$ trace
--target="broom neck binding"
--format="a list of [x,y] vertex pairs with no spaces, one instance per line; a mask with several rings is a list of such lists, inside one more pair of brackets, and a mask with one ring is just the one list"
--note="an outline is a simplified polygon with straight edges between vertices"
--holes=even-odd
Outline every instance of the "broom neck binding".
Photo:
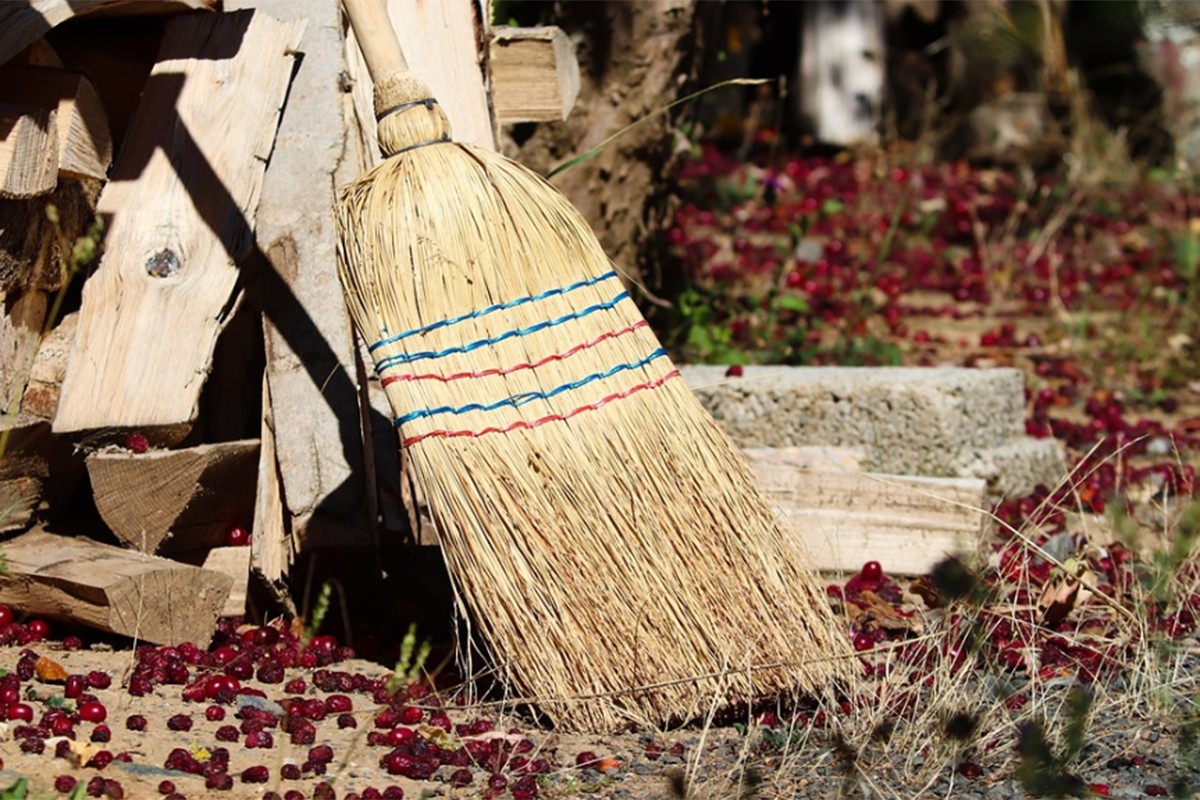
[[374,102],[378,124],[378,139],[383,153],[387,157],[428,144],[446,141],[451,138],[451,129],[447,117],[425,83],[408,72],[392,73],[375,83]]

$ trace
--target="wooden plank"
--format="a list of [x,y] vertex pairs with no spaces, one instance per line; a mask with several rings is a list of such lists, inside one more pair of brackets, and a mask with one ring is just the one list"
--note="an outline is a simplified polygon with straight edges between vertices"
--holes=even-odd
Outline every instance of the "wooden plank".
[[215,9],[218,0],[29,0],[29,2],[0,2],[0,64],[4,63],[38,40],[54,27],[74,17],[86,14],[102,15],[178,13],[198,9]]
[[113,428],[135,428],[161,444],[177,444],[192,428],[217,337],[240,298],[234,257],[248,246],[266,162],[270,155],[303,22],[282,23],[263,13],[241,12],[232,14],[180,16],[168,22],[159,60],[152,72],[111,181],[100,196],[99,211],[112,215],[101,265],[85,284],[76,343],[70,356],[54,424],[55,432],[78,434]]
[[231,591],[232,579],[226,575],[98,543],[83,537],[61,537],[36,529],[4,543],[7,570],[0,574],[0,601],[30,614],[64,620],[157,644],[207,641]]
[[477,3],[472,0],[441,0],[435,3],[424,0],[387,0],[389,15],[412,72],[426,82],[448,116],[455,140],[495,149],[496,139],[484,76],[482,42],[486,42],[486,20],[481,20]]
[[923,574],[949,555],[975,553],[987,529],[986,483],[982,480],[885,475],[859,472],[817,472],[798,468],[788,455],[769,448],[744,450],[764,493],[780,512],[787,526],[821,571],[856,572],[866,560],[880,560],[890,574]]
[[228,528],[232,525],[248,526],[253,517],[259,454],[259,440],[244,441],[202,445],[180,450],[153,450],[140,454],[114,448],[88,455],[86,462],[97,508],[106,524],[123,544],[143,553],[165,554],[224,545]]
[[[280,480],[278,499],[284,504],[284,520],[275,519],[271,508],[261,511],[276,533],[265,538],[259,550],[272,581],[283,577],[294,553],[322,544],[365,545],[373,541],[366,509],[361,413],[356,374],[353,331],[336,272],[337,235],[331,214],[342,169],[355,176],[366,166],[355,159],[343,118],[344,97],[339,82],[347,68],[339,5],[322,0],[253,0],[254,8],[283,17],[307,19],[309,24],[298,47],[304,55],[294,77],[275,150],[263,180],[263,195],[258,209],[257,242],[267,261],[260,283],[265,319],[264,334],[274,447],[263,452],[277,460],[262,467]],[[291,542],[282,542],[277,531],[286,530]]]
[[498,27],[493,29],[489,45],[489,65],[491,80],[493,109],[498,124],[565,120],[579,95],[580,73],[575,51],[564,31],[554,25],[530,28]]
[[58,145],[57,109],[8,103],[1,103],[0,108],[0,198],[29,198],[52,191],[57,182]]
[[90,82],[78,73],[56,68],[8,65],[0,68],[0,100],[9,103],[57,109],[58,156],[57,167],[59,175],[105,180],[112,158],[112,143],[107,117],[99,96]]

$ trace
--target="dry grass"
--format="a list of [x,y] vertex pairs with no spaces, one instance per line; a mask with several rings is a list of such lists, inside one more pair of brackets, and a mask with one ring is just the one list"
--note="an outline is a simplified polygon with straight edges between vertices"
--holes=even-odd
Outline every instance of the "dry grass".
[[[399,153],[349,187],[339,210],[342,273],[353,318],[369,344],[399,422],[407,458],[429,504],[465,616],[487,643],[498,672],[561,727],[594,730],[656,725],[703,715],[712,699],[748,698],[794,688],[816,695],[851,681],[847,644],[813,575],[789,545],[743,460],[685,385],[618,280],[585,221],[558,192],[535,174],[489,151],[441,141],[446,131],[440,111],[416,104],[387,118],[379,131],[385,148]],[[418,100],[424,92],[406,79],[377,95],[377,108]]]
[[[824,705],[828,725],[816,728],[811,714],[789,726],[765,726],[748,717],[742,755],[735,767],[710,770],[708,785],[688,797],[755,796],[776,798],[813,796],[807,782],[831,771],[843,775],[843,791],[864,787],[879,797],[935,796],[954,796],[955,786],[966,780],[956,769],[964,761],[981,766],[984,782],[1017,778],[1036,796],[1086,795],[1087,777],[1114,757],[1141,755],[1150,731],[1178,735],[1177,768],[1194,770],[1199,754],[1185,732],[1197,726],[1197,646],[1176,641],[1149,623],[1162,616],[1155,609],[1173,609],[1200,590],[1200,556],[1193,547],[1200,505],[1163,497],[1149,515],[1166,524],[1114,532],[1121,522],[1076,515],[1067,530],[1081,543],[1071,557],[1081,559],[1122,537],[1141,558],[1128,592],[1110,600],[1101,591],[1075,606],[1067,620],[1101,613],[1110,625],[1057,634],[1070,646],[1087,646],[1120,659],[1099,680],[1080,682],[1073,668],[1042,671],[1036,653],[1047,632],[1030,622],[1030,606],[1011,602],[1012,590],[1037,585],[1025,560],[1022,570],[998,582],[996,558],[975,561],[981,577],[993,581],[987,592],[926,614],[927,634],[872,651],[870,662],[887,665],[888,679],[872,684],[867,697],[854,698],[850,715]],[[1027,673],[1005,670],[985,644],[999,625],[1009,626],[1031,660]],[[1029,556],[1052,561],[1061,572],[1074,569],[1072,558],[1057,558],[1038,543],[1038,530],[1008,530],[1003,533]],[[756,774],[762,782],[748,791],[746,774]],[[688,775],[705,772],[699,754]],[[1066,480],[1082,481],[1077,473]]]

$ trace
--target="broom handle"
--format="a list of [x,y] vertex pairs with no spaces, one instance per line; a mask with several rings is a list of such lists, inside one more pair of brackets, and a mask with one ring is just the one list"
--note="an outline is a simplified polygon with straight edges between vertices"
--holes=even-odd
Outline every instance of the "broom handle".
[[408,67],[397,37],[388,16],[385,0],[342,0],[373,80],[377,83],[389,75],[408,72]]

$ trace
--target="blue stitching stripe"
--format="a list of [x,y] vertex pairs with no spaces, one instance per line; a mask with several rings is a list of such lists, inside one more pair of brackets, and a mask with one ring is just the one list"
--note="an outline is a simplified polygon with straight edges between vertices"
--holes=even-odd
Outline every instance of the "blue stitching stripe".
[[560,295],[617,277],[614,270],[601,275],[574,283],[567,286],[493,305],[455,317],[436,322],[382,339],[369,346],[369,351],[373,352],[380,347],[403,340],[407,338],[476,318],[498,311],[513,308],[532,302]]
[[376,372],[382,376],[383,371],[389,368],[422,360],[439,358],[445,356],[470,352],[479,348],[495,344],[511,338],[523,336],[585,317],[593,313],[611,309],[629,295],[623,290],[612,299],[604,303],[596,304],[558,318],[537,323],[528,327],[511,330],[497,336],[438,351],[424,351],[391,355],[376,362]]
[[492,411],[505,407],[519,407],[535,400],[546,400],[559,394],[579,388],[595,381],[610,377],[622,372],[642,367],[659,358],[666,357],[668,353],[662,348],[658,348],[640,361],[620,364],[602,372],[597,372],[574,381],[563,384],[551,390],[543,392],[526,392],[489,404],[473,403],[458,407],[446,406],[414,411],[397,418],[395,424],[400,426],[413,421],[442,414],[457,415],[473,411]]

